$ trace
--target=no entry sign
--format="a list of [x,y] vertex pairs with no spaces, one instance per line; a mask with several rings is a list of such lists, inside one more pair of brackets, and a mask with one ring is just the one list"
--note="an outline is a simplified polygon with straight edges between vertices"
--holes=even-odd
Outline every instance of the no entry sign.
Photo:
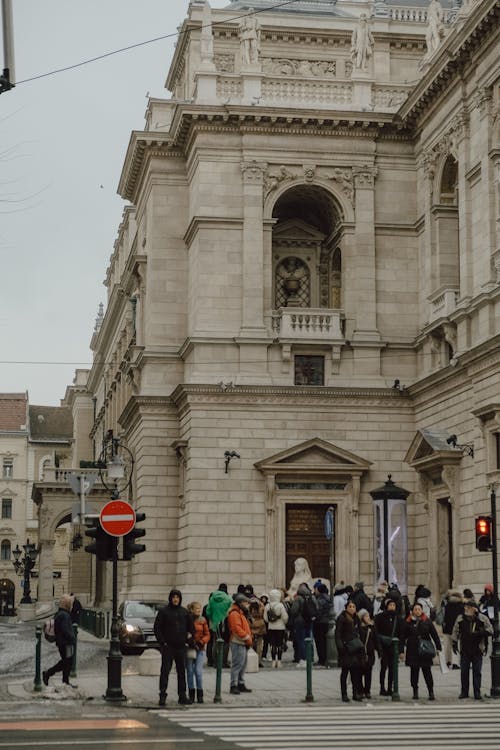
[[100,514],[100,523],[103,530],[108,534],[112,536],[119,537],[126,535],[134,528],[135,522],[135,511],[129,503],[121,500],[112,500],[103,507]]

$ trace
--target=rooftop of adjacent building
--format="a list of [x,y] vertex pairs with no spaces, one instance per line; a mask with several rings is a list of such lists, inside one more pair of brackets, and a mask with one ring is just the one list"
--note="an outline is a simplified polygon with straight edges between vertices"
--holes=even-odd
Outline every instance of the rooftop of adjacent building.
[[27,414],[28,392],[22,393],[0,393],[0,432],[25,431],[27,428]]
[[73,422],[71,410],[65,407],[29,405],[30,431],[30,436],[32,440],[54,440],[58,439],[66,441],[72,439],[73,435]]

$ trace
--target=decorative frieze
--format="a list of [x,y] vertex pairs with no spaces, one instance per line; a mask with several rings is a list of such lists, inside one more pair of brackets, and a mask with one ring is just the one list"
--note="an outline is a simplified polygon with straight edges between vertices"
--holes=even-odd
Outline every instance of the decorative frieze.
[[277,171],[271,173],[268,169],[264,177],[265,195],[267,195],[280,187],[283,183],[295,180],[297,178],[297,174],[292,172],[282,164]]
[[269,105],[274,103],[278,104],[294,102],[321,105],[346,105],[352,103],[352,83],[330,83],[306,80],[288,80],[284,78],[264,79],[262,83],[262,92],[263,100]]
[[262,64],[263,72],[269,75],[283,76],[291,76],[325,78],[335,78],[337,74],[337,60],[311,60],[299,59],[277,58],[262,58]]

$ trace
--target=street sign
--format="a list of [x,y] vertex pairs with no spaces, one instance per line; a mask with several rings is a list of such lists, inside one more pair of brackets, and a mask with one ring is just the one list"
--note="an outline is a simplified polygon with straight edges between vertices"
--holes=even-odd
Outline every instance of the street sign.
[[333,510],[329,508],[325,513],[324,522],[324,530],[325,536],[327,540],[331,540],[333,533]]
[[100,523],[103,530],[108,534],[112,536],[119,537],[126,535],[135,527],[135,512],[131,505],[124,501],[118,499],[108,502],[102,509],[100,515]]
[[[72,523],[80,523],[84,521],[81,518],[81,502],[77,500],[72,506],[71,517],[72,515]],[[87,502],[85,506],[85,516],[98,515],[98,511],[95,505]]]
[[[67,475],[68,482],[73,492],[79,497],[83,488],[84,494],[87,494],[92,488],[97,479],[97,474],[89,474],[72,472]],[[80,482],[82,478],[84,482]]]

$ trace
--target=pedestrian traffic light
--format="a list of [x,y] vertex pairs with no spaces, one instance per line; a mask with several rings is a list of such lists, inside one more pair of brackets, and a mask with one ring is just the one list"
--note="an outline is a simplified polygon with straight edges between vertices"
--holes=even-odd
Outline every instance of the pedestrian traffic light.
[[481,552],[492,550],[492,517],[482,515],[475,518],[475,525],[476,547]]
[[85,551],[96,555],[98,560],[104,561],[113,560],[116,546],[116,538],[109,535],[102,529],[98,518],[91,518],[86,521],[92,525],[85,531],[85,535],[94,540],[91,544],[85,546]]
[[137,528],[137,522],[141,522],[145,520],[146,516],[145,513],[135,513],[136,524],[132,530],[123,537],[123,560],[129,561],[137,554],[144,552],[146,548],[145,544],[138,544],[134,541],[146,535],[146,530],[143,528]]

